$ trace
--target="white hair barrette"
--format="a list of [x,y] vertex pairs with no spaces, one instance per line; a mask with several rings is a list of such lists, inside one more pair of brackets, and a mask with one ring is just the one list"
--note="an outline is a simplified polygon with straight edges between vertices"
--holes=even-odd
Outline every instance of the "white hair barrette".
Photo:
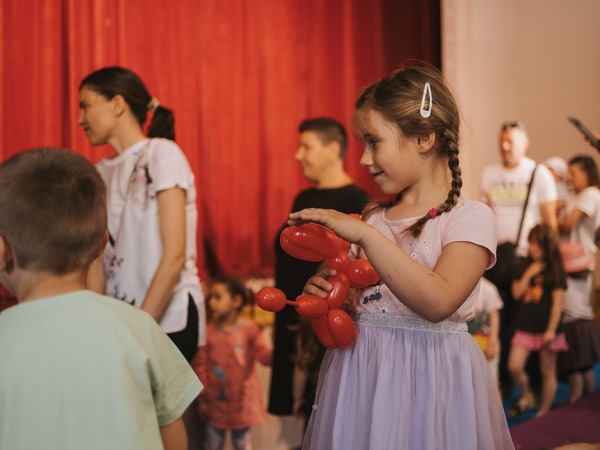
[[[431,116],[433,102],[431,88],[429,82],[425,82],[423,93],[420,111],[420,113],[423,118],[427,118]],[[427,96],[429,96],[429,102],[428,109],[425,109],[425,104]]]

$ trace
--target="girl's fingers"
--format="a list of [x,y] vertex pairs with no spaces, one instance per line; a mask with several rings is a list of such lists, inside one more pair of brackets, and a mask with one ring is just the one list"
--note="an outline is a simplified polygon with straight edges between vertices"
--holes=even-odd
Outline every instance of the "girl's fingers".
[[329,291],[333,290],[333,285],[326,280],[326,279],[319,276],[320,277],[315,277],[311,278],[307,284],[307,286],[311,285],[316,287],[322,290]]
[[294,212],[289,214],[288,225],[299,225],[308,222],[313,221],[327,226],[325,223],[328,218],[335,216],[335,214],[343,214],[328,210],[324,210],[313,208],[308,208],[300,211]]
[[322,298],[326,298],[328,294],[328,291],[326,291],[314,285],[307,284],[304,289],[303,292],[304,294],[308,294],[316,296]]
[[310,278],[304,288],[303,291],[304,294],[309,294],[318,296],[322,298],[326,298],[329,292],[333,289],[333,285],[327,281],[325,277],[329,277],[334,275],[337,273],[334,269],[326,268],[321,273]]

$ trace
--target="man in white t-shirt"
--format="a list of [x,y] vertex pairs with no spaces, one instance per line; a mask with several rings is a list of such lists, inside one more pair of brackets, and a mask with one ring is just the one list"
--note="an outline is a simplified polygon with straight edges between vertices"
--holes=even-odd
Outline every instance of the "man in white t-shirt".
[[[502,123],[499,136],[500,162],[485,167],[482,174],[482,200],[491,207],[496,217],[498,226],[498,243],[516,242],[529,184],[536,162],[526,156],[529,145],[526,129],[521,121]],[[537,223],[546,223],[557,229],[556,205],[557,191],[553,176],[547,167],[541,164],[536,169],[524,217],[522,229],[518,240],[517,253],[522,256],[526,256],[528,247],[528,233]],[[512,335],[512,309],[511,282],[496,285],[505,305],[501,315],[501,333],[500,383],[504,385],[510,382],[506,360]]]

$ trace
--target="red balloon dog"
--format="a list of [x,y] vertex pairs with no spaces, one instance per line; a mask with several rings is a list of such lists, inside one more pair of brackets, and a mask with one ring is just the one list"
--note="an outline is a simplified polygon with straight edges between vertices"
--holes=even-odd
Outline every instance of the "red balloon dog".
[[293,305],[301,316],[310,318],[314,332],[321,343],[328,348],[344,347],[351,344],[355,338],[354,325],[348,314],[340,308],[348,294],[350,287],[363,288],[378,283],[379,277],[367,259],[351,260],[347,252],[349,243],[340,238],[328,228],[312,222],[297,226],[291,226],[283,230],[280,237],[281,246],[290,255],[303,260],[315,262],[326,260],[327,264],[338,272],[326,280],[334,286],[325,299],[313,295],[303,294],[294,301],[288,300],[281,290],[269,287],[261,289],[257,295],[257,305],[266,311],[277,312],[284,308],[286,304]]

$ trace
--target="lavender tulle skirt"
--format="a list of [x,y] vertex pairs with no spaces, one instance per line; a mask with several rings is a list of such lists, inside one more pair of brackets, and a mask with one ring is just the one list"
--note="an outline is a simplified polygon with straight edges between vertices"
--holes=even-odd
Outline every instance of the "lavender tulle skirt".
[[381,325],[381,315],[361,315],[357,318],[355,343],[349,347],[327,351],[321,366],[315,404],[302,446],[303,450],[338,450],[461,449],[514,449],[508,429],[497,388],[494,384],[482,351],[467,332],[464,324],[453,322],[433,324],[420,319],[398,318]]

